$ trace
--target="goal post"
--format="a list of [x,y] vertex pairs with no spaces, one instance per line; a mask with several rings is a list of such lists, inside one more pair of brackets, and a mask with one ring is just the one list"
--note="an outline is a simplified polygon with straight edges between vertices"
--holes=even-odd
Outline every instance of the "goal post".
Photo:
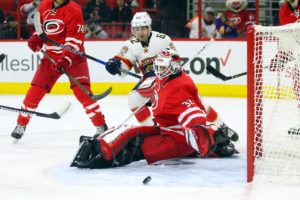
[[247,107],[248,123],[247,132],[247,178],[248,182],[254,181],[261,182],[275,182],[300,183],[300,80],[300,22],[283,26],[270,26],[266,27],[258,25],[253,26],[248,29],[247,46],[248,71],[247,84]]

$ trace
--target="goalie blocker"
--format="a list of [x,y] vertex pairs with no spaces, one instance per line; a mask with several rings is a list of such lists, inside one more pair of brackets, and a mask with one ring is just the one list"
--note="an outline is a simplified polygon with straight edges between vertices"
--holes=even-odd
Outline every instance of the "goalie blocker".
[[215,131],[215,128],[211,126],[206,126],[198,125],[193,128],[185,131],[185,135],[181,139],[175,138],[167,134],[162,134],[163,130],[158,127],[152,126],[135,126],[129,127],[125,126],[114,128],[108,130],[97,138],[86,136],[80,136],[80,146],[70,166],[72,167],[85,168],[89,168],[93,169],[98,168],[106,168],[123,166],[135,161],[146,159],[147,163],[150,164],[160,160],[191,156],[200,157],[229,157],[238,152],[236,151],[227,134],[227,129],[221,128]]

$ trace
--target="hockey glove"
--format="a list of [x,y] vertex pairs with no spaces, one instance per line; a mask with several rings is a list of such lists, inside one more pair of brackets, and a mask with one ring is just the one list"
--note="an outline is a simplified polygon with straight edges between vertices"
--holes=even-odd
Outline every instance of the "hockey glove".
[[39,51],[43,46],[43,40],[38,37],[38,36],[34,34],[34,35],[31,36],[28,40],[28,47],[34,52]]
[[58,73],[62,73],[62,69],[66,69],[65,70],[69,68],[69,66],[70,68],[72,64],[72,60],[69,57],[65,56],[64,57],[60,57],[55,64],[55,69]]
[[109,60],[105,66],[107,71],[111,74],[114,75],[118,74],[121,75],[121,71],[120,70],[121,66],[121,62],[120,60],[115,58],[113,58],[109,59]]

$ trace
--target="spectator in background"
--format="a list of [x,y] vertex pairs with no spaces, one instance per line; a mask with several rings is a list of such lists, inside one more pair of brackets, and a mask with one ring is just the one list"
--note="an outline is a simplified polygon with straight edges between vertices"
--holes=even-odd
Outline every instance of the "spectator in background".
[[91,1],[87,3],[83,10],[83,14],[86,19],[87,19],[86,23],[89,24],[95,23],[110,22],[112,21],[111,12],[111,11],[110,7],[106,4],[105,0],[91,0]]
[[4,21],[5,19],[4,14],[1,8],[0,9],[0,26]]
[[117,5],[112,11],[112,21],[126,23],[130,22],[132,18],[132,11],[131,7],[127,4],[126,5],[125,0],[116,0],[117,4]]
[[130,25],[126,25],[131,21],[132,15],[132,11],[131,7],[127,4],[126,5],[125,0],[116,0],[117,4],[117,5],[112,11],[113,21],[115,22],[122,23],[122,25],[115,25],[118,31],[118,29],[122,30],[120,32],[119,30],[116,36],[118,38],[127,38],[130,33]]
[[279,15],[280,25],[285,25],[291,23],[299,22],[300,20],[300,14],[299,16],[300,10],[300,1],[298,0],[285,0],[280,9]]
[[219,12],[217,16],[215,21],[216,23],[217,37],[226,38],[236,38],[238,37],[238,33],[236,27],[236,26],[232,21],[228,19],[226,15],[225,15],[221,12]]
[[3,39],[17,39],[17,30],[18,22],[14,17],[9,15],[5,20],[1,26],[0,33],[0,38]]
[[[26,25],[25,25],[23,21],[21,26],[25,28],[24,29],[22,28],[22,33],[25,33],[26,31],[26,34],[32,35],[32,34],[34,31],[34,16],[37,11],[38,11],[38,7],[41,1],[42,0],[35,0],[30,3],[24,4],[20,7],[20,13],[25,16],[27,16]],[[24,25],[26,26],[23,26]]]
[[133,8],[138,8],[139,7],[139,3],[138,5],[137,0],[128,0],[127,3]]
[[85,38],[88,39],[104,39],[108,38],[108,34],[104,31],[100,25],[94,24],[89,24],[91,25],[86,25],[86,29]]
[[20,7],[20,11],[22,15],[27,16],[27,24],[30,25],[34,24],[34,14],[38,11],[38,7],[39,5],[41,0],[35,0],[30,3],[24,4]]
[[226,17],[235,24],[239,37],[246,37],[246,33],[247,27],[248,25],[255,24],[255,14],[252,12],[246,10],[248,5],[248,4],[247,0],[226,0],[226,8],[228,9],[225,13]]
[[156,9],[158,6],[160,0],[144,0],[144,6],[147,8],[152,9]]
[[[202,38],[215,38],[216,36],[215,16],[215,12],[213,8],[211,7],[207,7],[204,12],[203,14],[203,18],[201,23],[202,29],[202,35],[201,33]],[[198,34],[199,28],[199,21],[198,16],[195,16],[184,26],[190,30],[189,38],[199,38],[199,32]]]

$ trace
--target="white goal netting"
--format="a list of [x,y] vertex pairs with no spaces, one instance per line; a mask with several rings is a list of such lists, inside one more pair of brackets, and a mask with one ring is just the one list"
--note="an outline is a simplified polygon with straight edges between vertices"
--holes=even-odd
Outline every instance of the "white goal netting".
[[286,182],[291,183],[293,182],[300,183],[300,86],[300,24],[295,24],[277,27],[271,27],[255,26],[253,51],[254,51],[253,77],[254,101],[254,171],[253,180],[260,182]]

